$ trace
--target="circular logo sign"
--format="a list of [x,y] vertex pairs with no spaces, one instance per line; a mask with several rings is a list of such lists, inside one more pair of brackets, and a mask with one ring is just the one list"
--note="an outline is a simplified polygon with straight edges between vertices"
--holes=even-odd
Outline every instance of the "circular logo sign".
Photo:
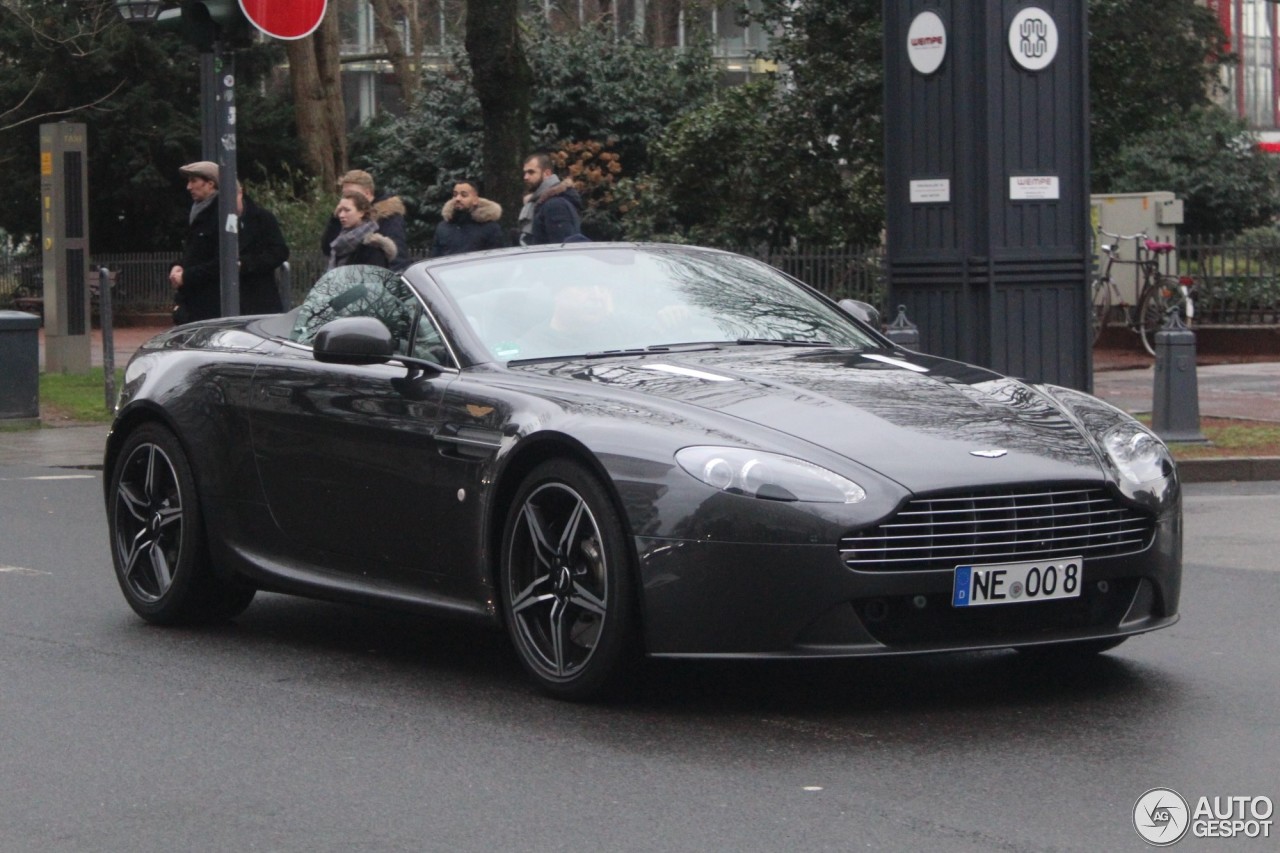
[[1050,14],[1044,10],[1036,7],[1029,7],[1021,10],[1014,16],[1008,31],[1008,42],[1013,59],[1026,70],[1039,71],[1050,65],[1055,57],[1058,47],[1058,30],[1054,21]]
[[1178,842],[1186,833],[1190,823],[1190,816],[1187,803],[1175,790],[1164,788],[1154,788],[1147,791],[1136,801],[1133,812],[1133,821],[1136,831],[1146,842],[1155,846],[1167,846]]
[[927,11],[917,15],[910,25],[907,38],[907,52],[910,63],[917,72],[926,75],[931,74],[939,68],[945,58],[947,43],[945,27],[941,19],[936,13]]

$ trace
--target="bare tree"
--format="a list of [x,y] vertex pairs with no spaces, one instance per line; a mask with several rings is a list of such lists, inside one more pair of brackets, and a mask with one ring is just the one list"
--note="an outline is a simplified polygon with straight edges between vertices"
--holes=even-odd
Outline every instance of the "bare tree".
[[522,156],[528,144],[533,75],[524,53],[519,30],[519,0],[467,0],[465,44],[473,75],[473,83],[482,111],[483,135],[482,155],[486,182],[486,193],[504,207],[503,223],[508,229],[515,225],[521,204],[521,184],[519,180]]
[[[399,0],[370,0],[378,37],[384,44],[388,58],[400,83],[406,106],[411,106],[416,100],[421,89],[420,66],[423,49],[422,29],[418,12],[418,4],[413,2],[407,4]],[[399,21],[404,21],[408,31],[409,43],[407,52],[399,25]]]
[[303,159],[320,179],[322,186],[332,186],[347,166],[347,144],[346,121],[340,74],[338,16],[331,6],[319,27],[307,38],[286,42],[299,142],[302,147]]

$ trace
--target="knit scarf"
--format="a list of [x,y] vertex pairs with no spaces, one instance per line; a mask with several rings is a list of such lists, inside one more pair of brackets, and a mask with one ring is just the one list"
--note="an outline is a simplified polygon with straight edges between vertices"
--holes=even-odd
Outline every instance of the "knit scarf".
[[332,269],[341,265],[345,260],[364,240],[369,235],[378,231],[378,224],[371,220],[366,220],[361,224],[342,231],[337,236],[330,244],[331,250],[327,269]]
[[534,215],[537,203],[547,192],[562,182],[556,175],[552,174],[543,180],[537,189],[525,197],[525,202],[519,214],[520,243],[525,246],[532,232]]
[[217,201],[217,193],[216,191],[208,197],[200,201],[194,202],[189,214],[189,224],[193,224],[200,213]]

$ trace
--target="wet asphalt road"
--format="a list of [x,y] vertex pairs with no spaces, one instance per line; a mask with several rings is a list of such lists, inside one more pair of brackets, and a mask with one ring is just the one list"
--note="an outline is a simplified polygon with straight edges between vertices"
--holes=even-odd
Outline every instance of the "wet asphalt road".
[[[1173,628],[1134,639],[1089,665],[1046,670],[1008,652],[821,664],[696,663],[652,665],[643,673],[639,699],[613,706],[574,706],[546,699],[529,689],[501,635],[406,617],[263,594],[235,625],[194,631],[150,628],[128,611],[112,576],[97,472],[0,466],[0,851],[440,851],[1145,850],[1131,822],[1135,800],[1150,787],[1171,787],[1186,797],[1280,795],[1280,570],[1280,482],[1189,485],[1183,619]],[[1269,840],[1184,839],[1175,850],[1275,850],[1275,832]]]

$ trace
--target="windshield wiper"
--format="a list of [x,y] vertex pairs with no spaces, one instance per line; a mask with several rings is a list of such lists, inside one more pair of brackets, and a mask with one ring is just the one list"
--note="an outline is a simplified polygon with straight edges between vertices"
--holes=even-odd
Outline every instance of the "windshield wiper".
[[818,341],[785,339],[752,338],[739,338],[735,342],[740,345],[769,345],[799,347],[831,347],[835,346],[831,342],[819,340]]

